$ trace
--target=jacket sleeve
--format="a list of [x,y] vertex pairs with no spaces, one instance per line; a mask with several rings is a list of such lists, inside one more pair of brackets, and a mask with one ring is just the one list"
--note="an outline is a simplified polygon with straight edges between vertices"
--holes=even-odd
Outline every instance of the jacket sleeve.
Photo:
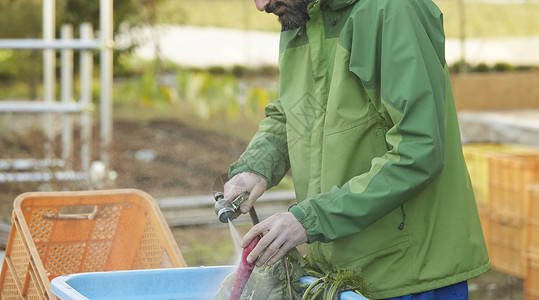
[[287,172],[290,167],[286,137],[286,118],[279,100],[267,105],[265,110],[266,118],[261,121],[257,132],[252,139],[244,152],[237,161],[230,166],[229,178],[241,172],[253,172],[259,174],[267,180],[268,184],[268,189],[278,184]]
[[309,242],[318,241],[327,242],[361,231],[408,200],[416,196],[438,176],[444,166],[444,110],[446,98],[446,70],[443,49],[444,41],[441,14],[435,6],[417,6],[421,1],[388,1],[380,0],[373,3],[386,3],[384,7],[359,9],[351,16],[352,36],[350,42],[350,70],[366,89],[370,99],[391,126],[385,137],[389,149],[383,156],[372,158],[370,170],[353,178],[340,187],[333,187],[331,191],[310,198],[289,209],[307,230]]

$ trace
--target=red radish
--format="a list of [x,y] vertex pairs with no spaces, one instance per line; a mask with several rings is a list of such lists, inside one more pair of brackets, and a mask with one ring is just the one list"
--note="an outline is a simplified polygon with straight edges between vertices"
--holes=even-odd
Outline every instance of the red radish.
[[259,242],[261,238],[260,236],[255,236],[251,241],[247,247],[243,249],[240,263],[236,272],[234,279],[233,284],[229,298],[229,300],[237,300],[239,299],[248,280],[255,266],[254,262],[251,264],[247,262],[247,257]]

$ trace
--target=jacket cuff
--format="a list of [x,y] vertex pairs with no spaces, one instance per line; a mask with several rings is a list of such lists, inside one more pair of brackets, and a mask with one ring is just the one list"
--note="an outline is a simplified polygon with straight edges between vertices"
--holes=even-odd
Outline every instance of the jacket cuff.
[[262,174],[258,172],[253,170],[246,165],[243,166],[241,166],[234,169],[230,169],[229,172],[229,179],[230,179],[234,176],[240,173],[247,172],[256,174],[265,179],[268,184],[269,187],[269,181],[267,177]]
[[242,166],[232,169],[232,167],[230,168],[229,173],[229,179],[230,179],[234,176],[240,173],[245,172],[251,172],[255,173],[246,165]]
[[306,214],[302,208],[301,208],[296,204],[293,205],[288,208],[288,211],[292,213],[301,224],[306,230],[308,239],[307,243],[312,243],[318,240],[315,238],[317,237],[309,235],[309,229],[308,229],[312,224],[306,216]]
[[291,205],[293,206],[289,207],[288,211],[292,213],[296,218],[297,219],[301,222],[305,217],[305,212],[303,212],[303,210],[296,205]]

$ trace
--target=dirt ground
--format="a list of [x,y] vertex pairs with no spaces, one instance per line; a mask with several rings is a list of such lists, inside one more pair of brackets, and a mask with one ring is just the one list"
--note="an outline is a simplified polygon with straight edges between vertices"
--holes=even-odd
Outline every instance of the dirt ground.
[[[230,164],[238,158],[246,146],[245,142],[235,138],[220,135],[216,133],[194,129],[176,121],[161,120],[163,121],[153,121],[147,124],[138,124],[127,121],[116,122],[114,132],[113,159],[112,168],[118,172],[117,187],[135,187],[143,190],[158,198],[162,197],[206,194],[211,195],[214,191],[222,189],[222,176],[226,176]],[[155,159],[144,160],[142,154],[146,149],[148,154],[154,151]]]
[[[117,178],[113,183],[109,183],[105,188],[136,188],[147,192],[155,198],[174,196],[197,195],[206,194],[210,197],[213,192],[222,188],[222,176],[227,172],[229,164],[241,154],[247,143],[240,139],[192,128],[174,120],[155,120],[143,123],[134,121],[115,121],[114,126],[114,139],[111,147],[112,169],[117,172]],[[189,266],[225,264],[231,263],[231,257],[221,257],[215,254],[221,247],[230,246],[228,228],[207,228],[194,227],[190,228],[173,229],[173,234]],[[522,299],[522,280],[496,271],[491,271],[469,282],[472,299]],[[0,183],[0,219],[8,221],[12,211],[12,201],[19,193],[41,190],[89,189],[93,187],[62,182],[48,183]],[[40,130],[33,129],[23,134],[11,135],[0,134],[0,151],[5,158],[19,153],[23,157],[39,156],[43,138]],[[94,137],[97,141],[98,130],[94,130]],[[239,228],[240,233],[245,232],[247,228]],[[93,149],[96,157],[97,149]]]
[[[136,188],[145,191],[156,198],[178,196],[207,194],[211,195],[214,190],[222,188],[221,176],[227,173],[229,164],[235,160],[245,148],[246,142],[235,138],[223,136],[215,133],[195,129],[173,120],[158,120],[145,123],[130,121],[118,121],[114,123],[113,141],[111,147],[111,169],[117,173],[117,179],[99,187],[108,188]],[[1,219],[6,220],[10,218],[12,200],[19,194],[24,192],[42,190],[87,189],[95,188],[84,183],[55,182],[45,183],[26,183],[0,183]],[[0,137],[0,153],[4,153],[3,157],[40,157],[42,153],[42,144],[43,136],[39,130],[33,129],[20,136]],[[94,156],[97,156],[98,146],[93,148]],[[94,129],[94,137],[99,132]]]

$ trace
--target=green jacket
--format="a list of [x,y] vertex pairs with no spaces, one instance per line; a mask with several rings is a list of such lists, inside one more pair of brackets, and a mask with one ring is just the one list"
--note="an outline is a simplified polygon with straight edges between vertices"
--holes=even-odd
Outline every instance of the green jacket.
[[318,0],[309,6],[310,21],[303,28],[282,32],[280,46],[280,98],[266,108],[266,116],[246,150],[230,168],[230,176],[243,171],[255,172],[267,178],[270,187],[276,185],[291,168],[298,204],[289,209],[306,228],[309,240],[307,251],[312,262],[326,272],[330,268],[361,268],[370,285],[373,298],[389,298],[434,289],[470,279],[489,270],[490,266],[472,189],[463,157],[456,112],[444,51],[444,37],[441,12],[431,0]]

